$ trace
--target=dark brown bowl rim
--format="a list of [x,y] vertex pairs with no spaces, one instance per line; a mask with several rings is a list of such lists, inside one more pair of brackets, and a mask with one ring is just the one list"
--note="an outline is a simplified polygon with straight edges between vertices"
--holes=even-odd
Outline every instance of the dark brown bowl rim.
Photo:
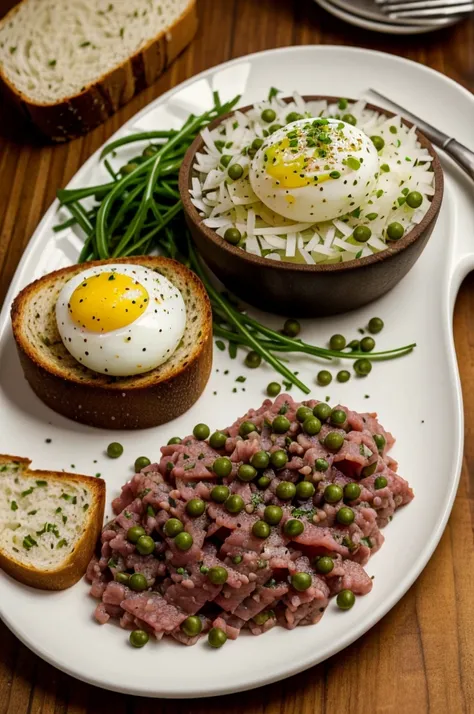
[[[386,249],[370,256],[342,263],[312,265],[269,260],[255,255],[230,244],[222,238],[213,230],[204,225],[202,218],[191,201],[189,190],[192,185],[192,169],[196,153],[202,149],[205,144],[199,134],[186,152],[179,172],[179,190],[185,212],[196,228],[217,247],[232,256],[240,258],[254,264],[277,270],[304,272],[336,272],[369,266],[390,258],[416,242],[435,219],[440,209],[444,190],[444,181],[443,172],[439,158],[431,142],[417,128],[416,133],[418,140],[422,147],[426,148],[433,158],[432,164],[435,180],[435,193],[431,200],[431,204],[422,221],[398,241]],[[331,104],[338,101],[339,97],[320,95],[304,95],[303,100],[307,102],[324,100]],[[395,113],[367,102],[366,107],[390,118],[396,116]],[[209,131],[213,129],[235,112],[232,111],[216,119],[208,125]],[[237,109],[244,113],[252,109],[253,104]],[[402,118],[402,123],[411,128],[414,124]],[[291,96],[282,100],[288,103],[294,100]],[[358,101],[350,98],[348,102]]]

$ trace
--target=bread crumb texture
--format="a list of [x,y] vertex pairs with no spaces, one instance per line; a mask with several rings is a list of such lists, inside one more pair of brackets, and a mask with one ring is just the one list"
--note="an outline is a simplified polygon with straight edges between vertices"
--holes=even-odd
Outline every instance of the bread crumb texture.
[[0,26],[0,67],[5,77],[26,100],[40,104],[53,104],[83,92],[86,88],[143,49],[160,34],[169,37],[169,30],[190,5],[189,0],[82,0],[24,0]]

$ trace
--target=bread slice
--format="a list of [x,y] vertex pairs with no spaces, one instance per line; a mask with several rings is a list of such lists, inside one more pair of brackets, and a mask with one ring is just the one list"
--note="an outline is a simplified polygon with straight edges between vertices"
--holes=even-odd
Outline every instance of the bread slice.
[[196,0],[60,0],[23,0],[0,21],[0,77],[12,99],[21,106],[41,131],[55,141],[64,141],[87,132],[103,121],[142,89],[152,84],[192,39],[197,29]]
[[0,455],[0,568],[19,581],[32,587],[50,590],[62,590],[72,586],[84,575],[93,553],[102,527],[105,503],[105,482],[101,479],[85,476],[29,469],[30,460],[12,456]]
[[[58,413],[77,421],[93,426],[111,429],[135,429],[152,427],[167,422],[188,410],[201,394],[208,381],[212,364],[212,316],[209,298],[199,278],[181,263],[167,258],[146,256],[91,262],[62,269],[47,275],[24,288],[13,302],[11,314],[13,331],[25,377],[39,398]],[[112,263],[118,263],[142,265],[165,276],[181,291],[186,307],[186,326],[182,341],[169,360],[155,369],[140,375],[127,377],[112,377],[94,372],[77,362],[64,347],[56,325],[55,306],[60,291],[69,279],[87,268]]]

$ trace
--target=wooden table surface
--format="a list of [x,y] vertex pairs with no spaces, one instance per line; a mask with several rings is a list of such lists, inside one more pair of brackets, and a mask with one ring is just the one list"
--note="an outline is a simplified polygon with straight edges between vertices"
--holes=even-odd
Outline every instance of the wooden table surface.
[[[462,714],[474,711],[474,610],[473,555],[474,393],[474,275],[468,276],[459,293],[454,316],[455,337],[465,401],[466,443],[462,479],[449,523],[434,556],[411,590],[383,620],[349,648],[307,672],[256,691],[214,699],[178,702],[135,698],[109,693],[73,680],[31,654],[0,622],[0,714],[147,714],[153,712],[157,714],[323,714],[342,713],[359,714]],[[200,30],[194,42],[156,85],[142,93],[106,123],[83,138],[58,146],[40,146],[2,112],[0,127],[0,302],[4,295],[29,238],[60,187],[65,185],[86,160],[122,123],[163,92],[196,73],[228,59],[259,50],[296,44],[345,44],[381,50],[408,57],[443,72],[472,91],[474,87],[474,17],[451,29],[426,35],[400,38],[364,31],[335,20],[308,0],[200,0]],[[0,15],[14,3],[0,0]]]

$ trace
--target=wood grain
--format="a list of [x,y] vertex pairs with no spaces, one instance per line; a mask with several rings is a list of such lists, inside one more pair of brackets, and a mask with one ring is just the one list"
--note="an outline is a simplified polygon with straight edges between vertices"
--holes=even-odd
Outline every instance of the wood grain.
[[[449,524],[432,559],[413,587],[395,608],[367,634],[343,652],[307,672],[254,692],[193,702],[171,702],[134,698],[109,693],[76,681],[33,656],[0,622],[0,714],[222,714],[401,714],[467,714],[474,711],[473,519],[474,515],[474,276],[470,275],[462,285],[455,308],[454,329],[465,403],[466,443],[462,479]],[[474,18],[445,31],[417,37],[392,37],[357,29],[335,20],[309,0],[200,0],[200,28],[197,38],[157,84],[142,93],[107,122],[83,138],[61,146],[43,146],[0,107],[0,302],[4,295],[29,238],[60,187],[65,185],[83,163],[123,122],[164,91],[196,73],[225,60],[259,50],[295,44],[347,44],[387,51],[419,61],[449,76],[474,91]],[[0,15],[15,2],[0,0]]]

